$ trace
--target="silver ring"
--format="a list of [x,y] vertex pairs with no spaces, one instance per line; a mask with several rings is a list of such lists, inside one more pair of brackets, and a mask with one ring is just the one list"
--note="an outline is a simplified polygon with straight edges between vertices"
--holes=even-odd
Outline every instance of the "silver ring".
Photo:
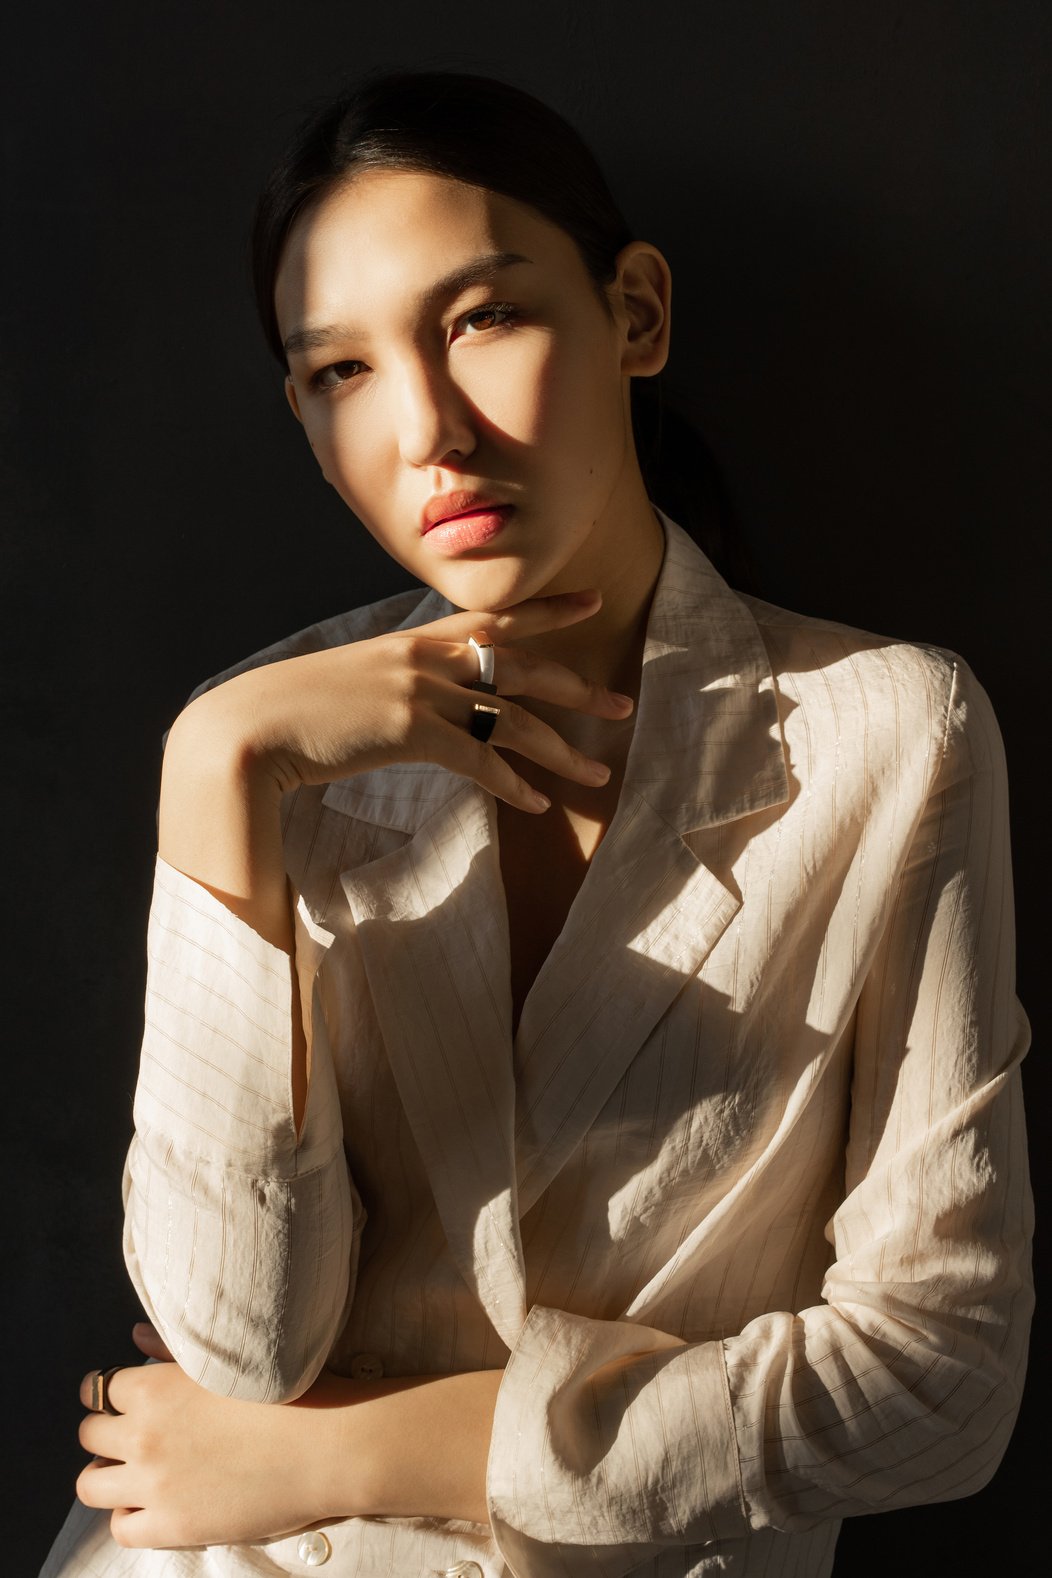
[[480,631],[469,635],[469,644],[474,651],[478,660],[479,672],[476,683],[476,687],[494,687],[495,654],[493,645],[486,632]]

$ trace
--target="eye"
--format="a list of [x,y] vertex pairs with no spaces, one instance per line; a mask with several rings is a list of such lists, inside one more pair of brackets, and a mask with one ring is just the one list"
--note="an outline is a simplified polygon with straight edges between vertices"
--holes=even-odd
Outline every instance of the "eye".
[[309,382],[312,389],[327,391],[337,388],[356,376],[357,372],[364,364],[353,359],[330,364],[311,375]]
[[472,327],[469,337],[473,337],[479,333],[496,328],[502,328],[513,322],[520,316],[517,309],[511,303],[495,302],[472,309],[461,317],[458,322]]

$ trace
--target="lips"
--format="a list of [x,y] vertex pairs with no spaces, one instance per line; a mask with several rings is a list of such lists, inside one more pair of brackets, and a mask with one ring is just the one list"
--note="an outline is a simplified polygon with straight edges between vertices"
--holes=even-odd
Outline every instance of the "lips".
[[422,511],[421,532],[425,534],[440,523],[462,516],[506,508],[502,502],[470,491],[460,490],[444,495],[431,497]]

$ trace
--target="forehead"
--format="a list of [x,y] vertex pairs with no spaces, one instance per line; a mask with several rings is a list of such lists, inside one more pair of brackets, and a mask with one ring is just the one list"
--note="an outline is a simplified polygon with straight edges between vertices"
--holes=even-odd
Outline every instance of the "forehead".
[[586,281],[584,266],[572,237],[525,204],[479,187],[424,172],[379,169],[359,172],[352,180],[329,193],[296,221],[288,238],[276,280],[275,300],[279,323],[284,333],[293,319],[323,317],[354,303],[356,318],[418,294],[428,283],[478,256],[506,251],[522,253],[538,266]]

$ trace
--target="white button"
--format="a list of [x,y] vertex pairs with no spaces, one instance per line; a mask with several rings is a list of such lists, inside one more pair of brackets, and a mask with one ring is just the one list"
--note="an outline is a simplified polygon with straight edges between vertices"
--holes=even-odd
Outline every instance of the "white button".
[[332,1549],[330,1541],[323,1532],[315,1530],[304,1533],[298,1541],[297,1552],[299,1559],[308,1567],[320,1566],[329,1559]]
[[484,1578],[482,1567],[476,1562],[472,1560],[465,1560],[445,1570],[443,1578]]
[[350,1363],[350,1374],[353,1379],[365,1381],[375,1381],[383,1377],[384,1373],[383,1363],[379,1356],[371,1353],[362,1353],[353,1356]]

